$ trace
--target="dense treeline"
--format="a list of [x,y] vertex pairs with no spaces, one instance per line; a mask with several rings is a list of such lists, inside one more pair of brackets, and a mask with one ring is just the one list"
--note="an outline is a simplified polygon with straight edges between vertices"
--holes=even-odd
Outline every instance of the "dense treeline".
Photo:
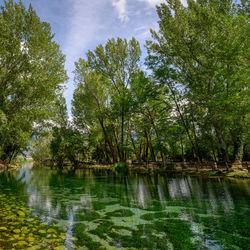
[[139,66],[140,56],[140,47],[134,38],[130,41],[119,39],[110,39],[104,46],[100,45],[93,51],[89,51],[85,59],[81,59],[76,63],[75,78],[77,86],[74,95],[72,111],[75,125],[87,134],[88,147],[87,151],[92,153],[93,160],[109,162],[125,161],[129,159],[136,159],[140,161],[153,161],[160,160],[164,163],[168,160],[180,161],[193,160],[200,162],[206,160],[241,161],[243,157],[248,158],[247,154],[249,137],[249,42],[247,38],[249,34],[249,24],[247,2],[237,5],[230,1],[213,1],[188,1],[188,7],[184,7],[180,1],[168,1],[157,8],[159,19],[159,31],[152,31],[153,41],[147,41],[148,56],[145,63],[151,71],[151,75],[141,71]]
[[[141,49],[138,41],[133,38],[129,40],[119,38],[107,40],[106,44],[97,46],[95,50],[89,51],[84,59],[80,58],[75,64],[75,80],[76,86],[72,102],[72,111],[73,121],[69,121],[66,111],[65,101],[58,95],[54,103],[56,115],[52,115],[54,128],[37,137],[33,145],[33,154],[35,159],[40,160],[52,158],[62,167],[64,161],[70,161],[77,167],[79,161],[89,161],[105,163],[125,162],[133,160],[142,161],[161,161],[163,166],[168,161],[196,161],[201,164],[205,161],[241,162],[243,160],[249,160],[249,52],[249,5],[248,1],[214,0],[206,0],[188,1],[188,6],[184,7],[179,0],[169,0],[157,7],[159,30],[151,31],[153,40],[145,42],[148,54],[143,68],[141,61]],[[0,104],[1,117],[6,117],[5,106]],[[11,100],[8,95],[0,91],[6,103]],[[0,129],[4,136],[3,122],[5,118],[1,118]],[[62,72],[56,75],[62,81]],[[5,151],[1,145],[2,156]],[[0,134],[0,138],[8,139]],[[59,62],[63,65],[62,58]],[[58,58],[53,57],[57,62]]]

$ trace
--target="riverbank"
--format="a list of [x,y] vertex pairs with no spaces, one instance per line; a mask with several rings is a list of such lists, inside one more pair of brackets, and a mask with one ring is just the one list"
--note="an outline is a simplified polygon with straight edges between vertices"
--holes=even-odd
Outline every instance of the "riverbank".
[[2,161],[0,161],[0,173],[4,171],[9,171],[16,170],[28,165],[31,166],[33,165],[33,159],[21,157],[19,157],[12,163],[7,165]]
[[[166,173],[181,175],[197,176],[220,177],[245,178],[250,178],[249,167],[248,169],[249,163],[245,162],[238,166],[233,165],[233,167],[229,165],[225,166],[217,164],[205,164],[201,166],[197,166],[197,163],[189,163],[185,162],[185,163],[178,162],[174,163],[167,163],[165,167],[161,166],[159,163],[149,164],[130,163],[128,166],[129,171],[144,174]],[[100,164],[83,162],[78,165],[77,169],[98,169],[110,171],[113,171],[113,164]],[[52,168],[56,167],[53,165],[41,163],[36,163],[35,166],[43,167],[44,166]],[[71,169],[72,165],[69,163],[65,163],[63,169]]]
[[[219,177],[244,178],[250,179],[249,164],[248,162],[244,162],[239,165],[241,166],[230,165],[224,166],[226,165],[220,164],[209,163],[199,166],[195,163],[185,162],[168,162],[164,168],[159,162],[147,163],[132,163],[128,164],[129,171],[138,173],[143,174],[154,174],[158,173],[165,174],[175,174],[185,176],[196,176]],[[113,171],[113,164],[100,164],[94,163],[82,162],[78,165],[77,169],[98,169],[110,171]],[[9,171],[16,170],[28,164],[24,164],[31,161],[29,160],[22,159],[8,166],[7,166],[0,162],[0,173],[4,171]],[[36,162],[34,165],[36,167],[46,167],[55,168],[54,163],[52,166],[51,162],[41,163]],[[65,163],[63,169],[71,169],[72,165],[69,163]]]
[[20,168],[23,166],[12,164],[11,164],[8,166],[5,165],[0,163],[0,173],[6,171],[15,170]]
[[[129,171],[135,172],[143,174],[167,173],[168,173],[180,175],[199,176],[218,177],[222,177],[243,178],[249,178],[250,180],[250,174],[247,169],[237,170],[239,169],[233,169],[235,170],[230,169],[229,172],[227,169],[223,168],[217,169],[219,170],[215,170],[208,168],[202,168],[197,170],[196,168],[181,169],[175,168],[177,169],[173,169],[153,168],[151,167],[147,168],[142,166],[138,167],[138,166],[129,165]],[[86,166],[82,166],[78,168],[80,169],[96,169],[113,170],[113,166],[111,165],[90,165]]]

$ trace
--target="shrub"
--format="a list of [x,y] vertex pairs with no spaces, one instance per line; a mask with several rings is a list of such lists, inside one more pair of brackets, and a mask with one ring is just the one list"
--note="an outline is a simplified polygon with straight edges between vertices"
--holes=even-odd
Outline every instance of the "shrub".
[[128,169],[128,168],[127,164],[123,162],[118,162],[120,163],[116,163],[113,168],[114,170],[115,171],[119,173],[127,173]]

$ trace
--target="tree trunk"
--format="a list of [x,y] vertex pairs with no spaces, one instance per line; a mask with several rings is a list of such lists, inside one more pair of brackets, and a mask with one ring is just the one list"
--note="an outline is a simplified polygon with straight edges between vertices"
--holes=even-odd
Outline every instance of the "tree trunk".
[[243,157],[244,145],[241,141],[241,143],[239,147],[236,155],[235,160],[236,161],[242,162]]
[[194,122],[194,117],[192,112],[192,125],[193,129],[194,137],[195,146],[197,150],[198,158],[200,159],[200,163],[202,161],[202,157],[200,153],[198,142],[197,135],[196,134],[196,130]]
[[146,138],[147,144],[149,147],[151,155],[151,160],[155,161],[155,155],[153,150],[152,143],[150,136],[147,132],[145,128],[144,130],[145,138]]
[[217,160],[215,152],[213,147],[212,146],[212,151],[213,157],[215,162],[217,162]]
[[[139,161],[141,161],[140,153],[140,151],[138,155],[138,153],[136,149],[136,148],[133,137],[132,136],[131,131],[129,132],[130,136],[130,137],[134,151],[135,155],[136,155],[136,159]],[[141,149],[141,144],[140,147]]]
[[[149,110],[148,111],[151,123],[153,127],[153,130],[154,128],[156,134],[157,140],[160,146],[162,146],[162,145],[159,134],[158,135],[158,130],[156,128],[154,120]],[[163,165],[164,169],[166,166],[165,157],[162,151],[162,149],[160,152],[162,160]]]
[[148,167],[148,150],[149,146],[147,138],[146,137],[146,142],[145,155],[146,164]]
[[244,148],[244,144],[241,142],[236,154],[234,162],[232,165],[232,167],[238,168],[242,168],[242,163]]
[[143,157],[143,150],[144,146],[142,145],[144,145],[142,141],[140,144],[140,159],[144,158]]
[[228,149],[223,137],[219,129],[215,127],[215,129],[216,135],[220,145],[222,151],[223,157],[226,163],[227,163],[231,160],[229,160]]
[[178,113],[179,113],[181,120],[183,126],[190,142],[192,146],[195,156],[197,159],[200,166],[201,164],[201,159],[200,159],[198,151],[194,142],[193,141],[193,140],[189,132],[189,130],[187,126],[184,118],[181,111],[178,103],[176,99],[176,97],[174,91],[171,86],[170,83],[167,82],[167,84],[170,90],[173,97],[174,102]]
[[124,108],[122,104],[122,112],[121,127],[121,161],[124,162]]
[[120,161],[122,161],[122,157],[121,153],[120,146],[117,133],[116,134],[115,128],[113,125],[114,139],[115,137],[116,146],[118,154]]
[[17,148],[15,145],[9,145],[5,147],[3,151],[4,151],[4,156],[2,160],[3,160],[4,163],[8,168],[10,164],[13,159],[13,158],[15,155]]
[[182,138],[181,139],[181,146],[182,158],[182,162],[186,161],[184,159],[184,150]]
[[105,156],[105,160],[107,163],[111,163],[109,156],[108,150],[107,147],[106,142],[104,143],[104,147],[103,151]]
[[103,123],[103,120],[100,119],[99,121],[103,131],[104,135],[106,141],[109,146],[111,154],[112,154],[113,164],[117,162],[117,157],[113,147],[112,143],[109,138],[107,134],[106,130]]
[[128,125],[126,137],[126,150],[124,155],[124,159],[126,163],[128,151],[127,149],[129,140],[130,130],[130,121],[128,121]]
[[153,146],[152,143],[152,139],[150,133],[146,134],[148,135],[149,147],[150,147],[151,157],[152,161],[156,161],[156,159]]

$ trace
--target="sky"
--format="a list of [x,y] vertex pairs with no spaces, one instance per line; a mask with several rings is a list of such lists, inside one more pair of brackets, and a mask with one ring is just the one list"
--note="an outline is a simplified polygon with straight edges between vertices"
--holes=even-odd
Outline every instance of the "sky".
[[[144,46],[146,40],[151,39],[150,28],[156,30],[158,26],[157,21],[158,19],[155,6],[165,0],[23,0],[24,5],[28,7],[31,2],[31,4],[42,21],[50,22],[52,31],[55,35],[54,40],[59,44],[62,51],[66,56],[66,62],[65,66],[69,77],[64,93],[69,113],[71,109],[71,102],[74,90],[74,63],[80,58],[85,58],[85,55],[88,50],[94,50],[97,45],[106,43],[109,38],[118,37],[130,39],[134,37],[140,42],[144,58],[146,54]],[[0,5],[3,5],[4,0],[0,0]]]

